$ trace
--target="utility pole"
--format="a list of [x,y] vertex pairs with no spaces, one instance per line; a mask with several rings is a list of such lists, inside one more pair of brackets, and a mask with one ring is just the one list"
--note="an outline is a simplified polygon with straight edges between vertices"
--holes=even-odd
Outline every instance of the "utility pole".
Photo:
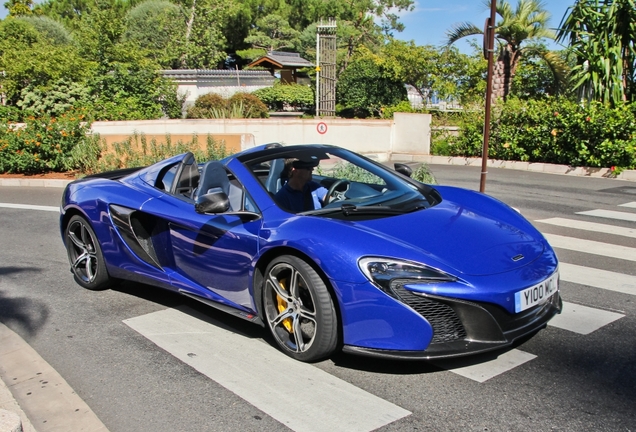
[[485,101],[485,117],[483,134],[484,138],[482,153],[482,164],[480,184],[480,192],[485,192],[485,187],[487,171],[488,157],[488,150],[490,131],[490,122],[492,102],[494,58],[494,40],[496,12],[496,0],[491,0],[491,7],[490,16],[486,21],[484,32],[484,39],[483,43],[484,49],[484,54],[487,54],[488,65],[487,80],[487,85]]

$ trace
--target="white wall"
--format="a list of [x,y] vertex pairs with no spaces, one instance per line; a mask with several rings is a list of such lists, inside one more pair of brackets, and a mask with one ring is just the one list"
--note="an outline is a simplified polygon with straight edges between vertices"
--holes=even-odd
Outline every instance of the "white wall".
[[[103,135],[130,135],[136,132],[151,135],[180,134],[196,134],[200,136],[211,134],[250,134],[254,135],[253,146],[273,142],[279,142],[286,145],[315,143],[341,146],[383,161],[391,160],[394,155],[427,155],[430,150],[430,130],[431,116],[427,114],[395,113],[395,120],[319,119],[274,118],[264,119],[194,119],[93,122],[92,127],[93,132]],[[244,147],[253,145],[251,140],[244,140]]]

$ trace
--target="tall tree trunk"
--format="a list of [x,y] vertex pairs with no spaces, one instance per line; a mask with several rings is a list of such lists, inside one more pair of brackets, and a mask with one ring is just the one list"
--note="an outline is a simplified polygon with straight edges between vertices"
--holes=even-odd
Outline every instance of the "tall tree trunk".
[[193,0],[190,16],[188,20],[186,29],[185,40],[184,51],[181,57],[181,68],[186,70],[187,66],[188,47],[191,33],[195,16],[196,8],[196,0]]
[[521,54],[521,52],[508,45],[501,50],[494,66],[493,75],[493,84],[492,99],[493,105],[499,98],[505,101],[511,92],[512,83]]

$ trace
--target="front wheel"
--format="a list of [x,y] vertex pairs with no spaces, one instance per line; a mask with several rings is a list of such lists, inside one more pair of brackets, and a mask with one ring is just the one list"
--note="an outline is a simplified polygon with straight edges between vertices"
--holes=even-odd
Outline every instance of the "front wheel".
[[96,290],[106,289],[111,284],[111,280],[108,274],[99,242],[95,233],[88,222],[81,216],[75,215],[70,220],[65,232],[65,244],[71,269],[77,283],[87,289]]
[[316,361],[327,357],[333,353],[336,347],[338,338],[338,320],[331,296],[323,280],[307,262],[295,256],[288,255],[275,258],[267,267],[263,293],[263,304],[268,326],[277,343],[287,355],[301,361]]

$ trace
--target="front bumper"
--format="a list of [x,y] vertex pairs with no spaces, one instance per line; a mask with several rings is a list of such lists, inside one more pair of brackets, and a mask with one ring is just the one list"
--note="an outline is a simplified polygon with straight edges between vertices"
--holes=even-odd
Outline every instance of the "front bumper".
[[547,301],[520,313],[512,314],[501,307],[493,304],[445,298],[403,290],[398,295],[401,301],[408,305],[428,320],[433,328],[433,338],[426,350],[418,351],[384,350],[348,345],[343,346],[343,352],[369,356],[399,359],[426,359],[449,358],[481,353],[503,348],[511,345],[519,339],[533,334],[544,328],[550,319],[562,311],[562,302],[559,290]]

